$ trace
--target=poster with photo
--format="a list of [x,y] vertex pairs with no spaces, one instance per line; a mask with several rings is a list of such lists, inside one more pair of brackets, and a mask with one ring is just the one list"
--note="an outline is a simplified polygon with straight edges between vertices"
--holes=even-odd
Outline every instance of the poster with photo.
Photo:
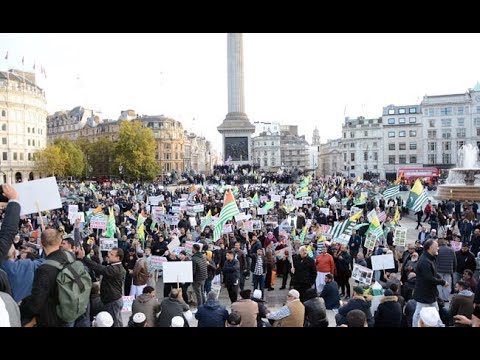
[[371,284],[373,275],[373,270],[363,266],[356,264],[354,264],[354,265],[351,278],[355,280],[362,284],[369,285]]
[[406,246],[407,230],[406,228],[401,228],[397,227],[395,230],[394,237],[394,241],[393,245],[396,246]]
[[302,197],[302,200],[303,204],[308,204],[308,205],[312,204],[312,197],[308,196],[304,197]]
[[369,232],[366,238],[364,245],[365,248],[371,251],[373,251],[374,248],[376,243],[376,239],[375,235],[371,232]]

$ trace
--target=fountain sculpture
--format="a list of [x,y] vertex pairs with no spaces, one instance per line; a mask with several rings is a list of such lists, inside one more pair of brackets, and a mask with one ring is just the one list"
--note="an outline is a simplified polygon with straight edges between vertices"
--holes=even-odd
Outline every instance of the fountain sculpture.
[[479,150],[477,146],[470,144],[466,144],[461,147],[458,152],[458,167],[450,170],[449,175],[444,185],[439,185],[436,198],[442,200],[449,200],[447,199],[463,201],[480,201],[480,180],[477,176],[480,172],[480,164],[478,160]]

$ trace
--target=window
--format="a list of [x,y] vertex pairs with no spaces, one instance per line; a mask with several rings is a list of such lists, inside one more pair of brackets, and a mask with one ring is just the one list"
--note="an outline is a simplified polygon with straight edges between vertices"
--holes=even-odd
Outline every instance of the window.
[[388,124],[395,124],[395,118],[389,118],[388,120]]
[[388,146],[388,150],[395,150],[395,143],[389,143]]
[[451,150],[451,142],[449,141],[446,141],[442,142],[442,149],[443,151],[447,151]]
[[347,144],[345,142],[343,145],[344,148],[347,148]]
[[436,154],[428,154],[428,164],[436,164]]
[[402,118],[399,118],[399,124],[405,124],[406,120],[404,117],[400,117]]
[[351,153],[351,160],[352,162],[355,161],[355,153]]
[[17,159],[17,152],[14,152],[13,155],[13,160],[16,161]]
[[6,111],[4,110],[3,109],[1,113],[2,117],[6,117]]
[[343,138],[344,138],[348,137],[346,136],[346,132],[343,133]]
[[437,137],[436,134],[436,130],[428,130],[428,138],[431,139],[435,139]]
[[395,110],[393,109],[389,109],[388,112],[389,115],[391,115],[395,114]]
[[459,127],[461,127],[465,126],[465,119],[463,118],[458,118],[457,121]]
[[355,136],[354,137],[354,132],[350,132],[350,138],[354,138]]
[[395,136],[395,132],[393,131],[389,131],[388,134],[389,139],[390,138],[394,138]]
[[364,161],[368,161],[368,152],[364,152]]
[[30,127],[28,127],[27,130],[28,133],[30,133]]
[[264,166],[267,166],[268,164],[268,159],[266,158],[262,159],[264,160]]
[[406,143],[399,143],[399,150],[406,150]]
[[409,132],[409,136],[412,137],[416,137],[416,130],[410,130]]
[[7,143],[7,138],[2,138],[2,145],[6,145]]
[[435,116],[435,110],[434,108],[430,108],[429,110],[428,108],[428,115],[431,116]]
[[429,119],[429,127],[435,127],[435,120],[433,119]]
[[406,131],[402,130],[404,131],[399,131],[399,137],[405,137],[406,135]]
[[402,164],[406,164],[406,155],[400,155],[399,158],[399,163]]
[[28,146],[32,145],[31,144],[31,140],[29,138],[28,140]]
[[409,109],[409,113],[412,114],[416,113],[416,108],[414,107],[410,107]]
[[[480,118],[476,117],[478,118],[474,118],[474,124],[476,127],[480,127]],[[2,129],[3,131],[3,127],[2,125]]]
[[457,129],[456,133],[458,138],[466,137],[466,128],[457,128]]
[[416,163],[417,161],[417,156],[415,155],[410,155],[409,158],[409,163]]
[[164,153],[164,159],[166,160],[170,160],[170,153]]
[[19,153],[20,159],[22,162],[24,159],[24,153]]
[[449,153],[443,153],[442,156],[442,160],[443,164],[450,164],[451,160],[451,154]]
[[2,131],[6,131],[6,124],[2,124],[2,128],[1,126]]
[[28,161],[31,161],[31,153],[28,153]]
[[368,131],[364,131],[364,136],[367,137],[368,137]]
[[428,150],[431,151],[436,151],[436,142],[429,142],[428,145]]
[[32,140],[32,146],[35,146],[35,140]]
[[2,158],[5,162],[7,159],[7,152],[3,152],[2,157]]
[[442,129],[442,138],[451,138],[451,129]]
[[398,110],[398,114],[405,114],[406,113],[406,109],[404,108],[399,108]]
[[416,117],[409,117],[409,123],[412,123],[410,124],[415,123],[416,123]]
[[477,132],[477,136],[480,136],[480,128],[476,128]]
[[389,164],[395,164],[396,158],[396,156],[394,155],[389,155]]
[[355,148],[355,143],[351,142],[353,143],[350,143],[350,148]]
[[452,107],[447,107],[443,108],[440,108],[440,115],[444,116],[445,115],[451,115],[452,113]]
[[477,106],[476,108],[476,112],[479,113],[480,113],[480,106]]
[[441,119],[442,128],[443,127],[451,127],[451,119]]
[[417,143],[415,142],[411,142],[409,145],[409,149],[412,150],[416,150],[417,148]]
[[271,145],[274,146],[274,141],[273,142],[272,140]]
[[457,149],[461,148],[465,143],[465,141],[457,141]]
[[275,158],[272,158],[271,161],[271,166],[275,166]]
[[373,142],[373,147],[376,148],[377,146],[377,142]]
[[458,108],[457,106],[457,114],[459,115],[463,115],[464,113],[464,108],[463,106],[459,106]]
[[374,152],[374,160],[377,161],[378,161],[378,153],[376,152]]
[[342,154],[344,155],[344,162],[348,161],[347,160],[347,153]]
[[[264,151],[264,156],[267,156],[267,151]],[[291,155],[291,154],[290,153],[290,155]]]

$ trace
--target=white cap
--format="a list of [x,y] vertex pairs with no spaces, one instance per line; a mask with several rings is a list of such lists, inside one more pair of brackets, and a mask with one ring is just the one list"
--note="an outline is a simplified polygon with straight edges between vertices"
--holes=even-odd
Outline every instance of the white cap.
[[108,312],[104,311],[103,311],[99,313],[98,313],[93,322],[94,323],[94,327],[112,327],[112,326],[114,322],[112,317]]
[[146,319],[146,315],[145,314],[141,312],[137,312],[133,317],[133,322],[139,324],[143,323]]
[[430,327],[438,327],[441,321],[438,310],[434,307],[423,307],[420,312],[420,318],[425,325],[425,326]]
[[184,319],[180,316],[176,316],[172,318],[171,323],[171,327],[184,327]]
[[296,299],[299,299],[300,297],[300,295],[298,291],[294,289],[293,289],[288,292],[288,295]]
[[257,299],[261,299],[262,297],[262,291],[258,289],[256,289],[255,291],[254,289],[253,296],[253,297]]

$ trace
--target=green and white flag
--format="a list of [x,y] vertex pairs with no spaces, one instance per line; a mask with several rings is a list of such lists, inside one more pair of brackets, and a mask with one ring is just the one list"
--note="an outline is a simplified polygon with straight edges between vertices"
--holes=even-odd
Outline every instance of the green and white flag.
[[369,227],[366,233],[367,236],[369,233],[373,233],[374,235],[377,239],[383,237],[384,234],[379,220],[377,216],[373,216],[373,217]]
[[308,196],[308,187],[303,187],[305,188],[300,189],[295,196],[296,199],[301,198],[307,196]]
[[406,205],[406,207],[416,212],[423,210],[428,200],[426,192],[421,183],[420,179],[416,179],[414,186],[411,189],[409,195]]
[[231,191],[227,190],[225,194],[224,204],[222,208],[218,219],[215,225],[213,234],[214,234],[213,240],[214,242],[218,241],[221,237],[222,230],[227,221],[231,220],[233,216],[239,214],[240,212],[237,206],[233,195]]
[[400,192],[399,187],[400,189],[400,185],[395,185],[397,186],[391,186],[386,189],[383,193],[382,195],[385,199],[394,198],[398,196],[399,196]]
[[267,211],[274,208],[275,204],[275,202],[273,201],[268,201],[270,202],[266,202],[263,208],[263,209]]

